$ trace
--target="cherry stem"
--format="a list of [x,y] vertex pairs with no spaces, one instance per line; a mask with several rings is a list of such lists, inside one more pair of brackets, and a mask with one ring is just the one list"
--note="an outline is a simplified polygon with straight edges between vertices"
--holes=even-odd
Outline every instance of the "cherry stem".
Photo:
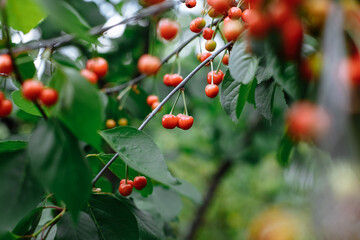
[[172,65],[171,72],[172,75],[174,71],[175,70],[175,66],[177,62],[179,55],[180,54],[176,54],[176,57]]
[[184,107],[185,115],[188,116],[187,104],[186,103],[184,90],[182,88],[180,91],[182,95]]
[[223,54],[222,58],[220,60],[216,70],[216,75],[220,69],[220,67],[222,63],[222,61],[226,53],[226,50]]
[[237,5],[238,9],[240,7],[243,1],[244,0],[239,0],[238,4]]
[[219,24],[222,22],[223,18],[221,18],[216,24],[214,32],[211,39],[213,40],[214,39],[219,28]]
[[211,74],[212,72],[211,77],[211,84],[213,84],[214,73],[213,66],[213,61],[210,62],[211,66]]
[[181,92],[181,90],[179,90],[179,92],[175,101],[170,112],[170,114],[172,114],[175,108],[175,106],[176,106],[180,96]]
[[128,177],[129,175],[128,165],[129,164],[125,163],[125,184],[127,184]]
[[177,60],[177,66],[178,70],[177,68],[177,74],[180,75],[181,75],[181,64],[179,58],[175,59]]

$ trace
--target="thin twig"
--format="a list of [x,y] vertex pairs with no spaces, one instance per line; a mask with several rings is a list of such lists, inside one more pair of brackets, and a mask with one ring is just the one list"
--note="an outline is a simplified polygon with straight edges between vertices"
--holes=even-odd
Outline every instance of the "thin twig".
[[[138,129],[140,131],[144,129],[144,128],[152,118],[153,118],[166,102],[170,100],[170,99],[179,89],[184,88],[188,81],[203,67],[209,62],[213,60],[216,56],[233,44],[232,40],[231,42],[230,42],[226,44],[201,63],[176,87],[165,97],[155,109],[151,112]],[[104,172],[115,160],[119,155],[117,152],[113,157],[100,171],[92,181],[93,186],[94,185]]]
[[[110,94],[116,92],[117,92],[128,86],[136,84],[148,76],[143,74],[142,74],[133,79],[128,82],[121,84],[117,86],[103,89],[103,90],[106,94]],[[185,41],[178,47],[161,61],[161,66],[168,62],[174,55],[178,55],[182,50],[185,47],[192,41],[197,37],[202,34],[203,29],[201,32],[195,34]],[[214,21],[216,22],[213,23],[216,24],[222,19]],[[211,24],[209,24],[209,25],[205,27],[210,27]]]

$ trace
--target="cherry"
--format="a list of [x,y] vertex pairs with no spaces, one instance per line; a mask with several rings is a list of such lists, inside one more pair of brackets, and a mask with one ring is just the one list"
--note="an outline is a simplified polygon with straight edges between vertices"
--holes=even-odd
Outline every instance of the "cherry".
[[120,118],[118,121],[118,125],[121,126],[127,126],[128,124],[128,120],[125,118]]
[[208,73],[207,77],[207,81],[210,85],[211,84],[212,76],[213,73],[213,84],[218,85],[221,83],[224,77],[224,74],[220,69],[217,74],[216,71],[212,71]]
[[0,102],[0,117],[5,117],[9,115],[10,115],[10,114],[12,110],[12,102],[10,100],[6,99],[5,99]]
[[328,130],[330,126],[330,121],[329,117],[325,111],[320,107],[312,103],[308,102],[297,102],[289,109],[286,120],[288,127],[288,133],[290,137],[297,141],[300,140],[314,140],[319,137],[325,134]]
[[194,121],[192,116],[181,115],[181,116],[178,121],[178,127],[184,130],[187,130],[191,128],[193,124],[193,120]]
[[277,1],[279,2],[275,2],[269,6],[269,11],[272,24],[276,27],[281,27],[291,16],[291,10],[287,4],[282,1]]
[[248,22],[248,26],[250,35],[257,38],[261,38],[265,37],[266,34],[269,26],[267,21],[266,18],[257,11],[253,10],[251,18],[249,18]]
[[171,40],[175,38],[179,30],[179,26],[178,23],[169,19],[165,18],[166,19],[161,19],[158,24],[157,30],[159,34],[163,39],[167,40]]
[[236,5],[236,2],[233,0],[207,0],[207,3],[216,11],[223,14],[226,14],[228,10],[232,7]]
[[142,176],[138,176],[134,178],[134,187],[138,190],[140,190],[146,187],[147,183],[147,181],[146,177]]
[[26,80],[25,80],[22,85],[22,93],[24,97],[25,98],[33,101],[38,99],[43,89],[43,85],[42,82],[36,80],[30,79]]
[[146,102],[147,100],[147,105],[151,106],[152,104],[159,101],[159,97],[155,95],[150,95],[148,96]]
[[178,117],[171,114],[167,114],[165,115],[164,115],[162,119],[162,123],[163,127],[167,129],[171,129],[175,128],[178,124]]
[[154,56],[147,54],[143,54],[145,55],[142,55],[138,61],[138,62],[137,66],[139,71],[143,74],[148,75],[153,75],[157,73],[161,66],[161,62],[160,59]]
[[228,65],[229,61],[229,54],[225,54],[222,60],[222,62],[224,65]]
[[192,32],[197,33],[201,32],[201,31],[204,27],[206,23],[204,19],[200,17],[199,17],[195,19],[190,23],[190,29]]
[[211,8],[208,12],[209,17],[213,18],[217,18],[222,16],[223,15],[215,10],[216,9]]
[[[179,120],[183,117],[184,116],[186,115],[179,113],[177,116],[178,119]],[[177,127],[181,128],[179,126],[179,122],[180,121],[178,121],[177,125]]]
[[216,47],[217,44],[216,43],[214,40],[207,40],[205,45],[205,49],[210,52],[214,51]]
[[58,94],[56,90],[51,88],[44,88],[41,93],[39,98],[42,103],[46,106],[51,106],[55,104],[57,102],[58,98]]
[[219,87],[217,85],[213,84],[208,84],[205,88],[205,92],[208,97],[210,98],[214,98],[218,95],[219,89]]
[[0,74],[8,75],[12,72],[13,68],[12,60],[10,55],[8,54],[3,54],[1,55],[0,56]]
[[108,119],[106,122],[106,127],[109,129],[116,127],[116,123],[115,120],[111,119]]
[[[159,106],[160,102],[154,102],[151,106],[152,111],[153,110],[157,107]],[[161,107],[159,111],[162,109]]]
[[128,196],[132,193],[133,185],[129,184],[120,184],[119,189],[119,193],[123,196]]
[[281,30],[283,43],[283,53],[285,58],[288,59],[294,59],[299,56],[301,48],[303,37],[303,30],[302,25],[299,19],[295,18],[289,20],[283,25]]
[[[131,185],[134,186],[134,182],[131,180],[127,179],[126,182],[126,183]],[[120,185],[125,184],[125,179],[123,179],[120,181]]]
[[201,59],[202,53],[198,53],[196,56],[198,61],[201,62]]
[[197,2],[195,1],[197,0],[186,0],[185,3],[186,7],[191,8],[195,7]]
[[242,10],[240,8],[236,7],[231,7],[228,12],[228,17],[233,20],[235,20],[240,19],[242,14]]
[[230,16],[228,16],[224,18],[224,25],[225,25],[230,22],[233,21],[228,17]]
[[213,30],[210,28],[204,28],[202,35],[204,39],[208,40],[212,39],[213,33],[214,35],[214,30]]
[[171,81],[171,76],[173,75],[169,74],[165,74],[163,78],[163,83],[167,86],[172,86]]
[[173,74],[170,78],[170,82],[172,87],[173,86],[175,87],[179,85],[183,80],[183,79],[180,75],[176,74]]
[[83,77],[89,81],[90,83],[95,84],[98,82],[98,76],[93,72],[87,69],[82,69],[80,73]]
[[106,60],[104,58],[100,57],[96,57],[96,58],[89,59],[86,64],[86,68],[91,71],[95,73],[98,77],[98,78],[102,78],[103,77],[107,74],[108,70],[108,64]]
[[234,41],[238,38],[241,33],[243,29],[243,25],[238,21],[232,21],[232,20],[226,24],[224,24],[223,28],[223,32],[226,39],[230,42],[230,41]]
[[[203,53],[201,56],[200,61],[203,62],[213,54],[206,52],[208,53]],[[209,66],[210,64],[210,62],[209,62],[204,66]]]
[[247,22],[248,24],[249,20],[250,22],[253,16],[253,10],[249,9],[246,9],[242,14],[242,19],[246,24]]

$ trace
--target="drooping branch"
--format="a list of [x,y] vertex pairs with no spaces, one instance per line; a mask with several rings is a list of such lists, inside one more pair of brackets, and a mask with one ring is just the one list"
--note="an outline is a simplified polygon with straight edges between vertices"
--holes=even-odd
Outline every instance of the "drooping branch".
[[[127,24],[134,21],[142,19],[146,17],[158,14],[164,11],[174,7],[179,2],[175,1],[165,1],[165,2],[151,6],[141,10],[135,14],[129,17],[125,18],[117,23],[107,27],[99,26],[92,28],[89,32],[90,35],[98,36],[102,34],[111,29],[120,25]],[[42,48],[57,48],[61,46],[74,40],[76,35],[69,34],[65,35],[46,40],[28,43],[21,46],[15,47],[12,49],[13,53],[20,53]],[[10,53],[8,48],[0,50],[0,54]]]
[[[142,80],[148,76],[143,74],[142,74],[127,82],[114,87],[106,88],[102,90],[107,94],[110,94],[116,92],[117,92],[127,87],[138,83]],[[200,32],[195,34],[185,41],[178,47],[172,52],[169,55],[162,59],[161,64],[161,66],[168,62],[173,56],[179,54],[182,50],[185,47],[197,37],[202,34],[203,30]],[[210,27],[211,25],[215,25],[223,19],[219,19],[210,24],[205,27]]]
[[[15,78],[21,85],[24,81],[21,74],[19,69],[15,61],[15,58],[13,54],[13,50],[11,44],[11,35],[9,30],[8,23],[6,7],[6,0],[2,0],[1,3],[2,26],[2,32],[5,39],[5,40],[7,51],[12,61],[13,65],[13,70]],[[45,112],[38,102],[36,100],[32,101],[43,117],[43,118],[47,120],[47,116]]]
[[[144,129],[144,128],[148,123],[157,113],[163,106],[164,104],[170,100],[170,99],[179,89],[184,88],[188,81],[203,67],[209,62],[214,60],[214,58],[234,43],[232,41],[226,44],[201,63],[185,78],[184,78],[182,82],[169,93],[160,103],[148,116],[143,122],[138,129],[140,131]],[[104,172],[115,160],[119,155],[117,152],[113,157],[100,171],[92,181],[93,186],[94,185]]]

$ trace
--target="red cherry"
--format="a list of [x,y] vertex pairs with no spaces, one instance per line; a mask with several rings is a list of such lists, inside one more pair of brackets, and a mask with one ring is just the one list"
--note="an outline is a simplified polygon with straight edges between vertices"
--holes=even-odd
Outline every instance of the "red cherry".
[[0,117],[5,117],[9,115],[10,115],[10,114],[12,110],[12,102],[9,100],[8,99],[4,99],[4,100],[0,102]]
[[228,17],[233,20],[235,20],[240,19],[242,14],[242,10],[240,8],[236,7],[231,7],[228,12]]
[[248,21],[248,26],[250,35],[257,38],[261,38],[265,37],[266,34],[268,29],[268,22],[266,18],[257,11],[255,10],[253,10],[251,18]]
[[208,73],[207,77],[207,81],[210,85],[211,84],[212,76],[213,73],[213,84],[218,85],[221,83],[224,77],[224,74],[220,69],[217,74],[216,71],[212,71]]
[[238,21],[234,21],[232,20],[226,24],[224,24],[223,28],[223,32],[226,39],[230,42],[230,41],[234,41],[238,38],[241,33],[243,29],[243,25]]
[[223,15],[215,10],[216,9],[211,8],[208,12],[209,17],[213,18],[217,18],[222,16]]
[[0,54],[0,74],[8,75],[12,72],[13,68],[12,60],[10,56],[11,55],[6,54],[2,54],[1,56]]
[[98,82],[98,76],[93,72],[87,69],[82,69],[80,73],[83,77],[89,81],[90,83],[95,84]]
[[42,103],[47,106],[51,106],[55,104],[57,102],[58,98],[58,94],[56,90],[51,88],[44,88],[41,93],[39,98]]
[[[178,119],[179,120],[183,117],[184,116],[186,115],[179,113],[177,116]],[[179,126],[179,122],[180,121],[178,121],[177,125],[177,127],[181,128]]]
[[224,65],[228,65],[229,61],[229,54],[225,54],[222,60],[222,62]]
[[186,0],[185,3],[186,7],[191,8],[195,7],[197,2],[195,1],[197,0]]
[[215,41],[213,40],[207,40],[205,45],[205,49],[210,52],[214,51],[216,49],[216,45],[217,45]]
[[147,183],[147,181],[146,177],[142,176],[138,176],[134,178],[134,187],[138,190],[140,190],[146,187]]
[[207,3],[216,11],[223,14],[226,14],[228,10],[232,7],[236,5],[236,2],[233,0],[207,0]]
[[225,25],[230,22],[232,21],[229,17],[228,15],[227,17],[225,17],[224,21],[224,25]]
[[128,196],[132,193],[133,185],[129,184],[121,184],[119,187],[119,193],[123,196]]
[[159,97],[155,95],[149,95],[147,98],[147,105],[151,106],[152,104],[159,101]]
[[190,29],[192,32],[197,33],[201,32],[201,31],[204,27],[206,23],[204,19],[200,17],[199,17],[195,19],[190,23]]
[[210,98],[214,98],[218,95],[219,89],[219,87],[217,85],[213,84],[208,84],[205,89],[205,91],[206,95]]
[[163,78],[163,83],[167,86],[172,86],[171,81],[171,76],[173,75],[169,74],[165,74]]
[[24,97],[25,98],[33,101],[38,99],[43,89],[43,85],[42,82],[36,80],[30,79],[26,80],[25,80],[22,85],[22,93]]
[[153,75],[157,73],[161,66],[161,62],[160,59],[154,56],[147,54],[143,54],[138,61],[138,66],[137,64],[138,69],[142,74],[149,75]]
[[246,9],[242,14],[242,19],[246,24],[247,22],[248,24],[249,20],[250,22],[253,16],[253,10],[249,9]]
[[104,58],[100,57],[96,57],[96,58],[89,59],[86,64],[86,68],[91,71],[95,73],[98,77],[98,78],[102,78],[103,77],[107,74],[108,70],[108,64],[106,60]]
[[[200,61],[203,62],[213,54],[206,52],[208,53],[203,53],[201,56]],[[210,62],[209,62],[204,66],[209,66],[210,64]]]
[[213,33],[214,35],[214,30],[213,30],[210,28],[204,28],[202,35],[204,39],[208,40],[212,39]]
[[162,124],[164,128],[168,129],[172,129],[176,127],[178,123],[178,117],[171,114],[167,114],[163,116],[162,120]]
[[183,80],[183,79],[180,75],[176,74],[174,74],[170,77],[170,81],[171,85],[175,87],[179,85]]
[[193,120],[194,121],[192,116],[190,116],[182,115],[180,119],[178,121],[178,127],[184,130],[187,130],[191,128],[193,124]]
[[345,69],[339,72],[343,72],[347,73],[348,77],[352,86],[357,87],[360,85],[360,67],[359,69],[360,63],[360,57],[356,56],[354,56],[344,61],[344,62],[340,68]]
[[[151,106],[152,111],[153,110],[159,106],[160,102],[154,102]],[[162,108],[159,109],[159,110],[160,111]]]
[[294,59],[299,56],[301,48],[303,37],[303,30],[302,25],[299,19],[295,18],[292,18],[294,19],[288,21],[283,25],[281,30],[283,43],[283,53],[285,58],[288,59]]
[[161,19],[158,24],[157,30],[160,36],[166,40],[171,40],[175,38],[179,30],[179,26],[178,23],[169,19],[165,18],[166,19]]
[[[134,182],[133,181],[128,179],[126,182],[126,183],[131,185],[134,186]],[[125,184],[125,179],[123,179],[120,181],[120,185]]]
[[281,27],[291,16],[291,12],[292,12],[288,5],[282,1],[277,1],[270,5],[270,9],[269,12],[272,24],[276,27]]

